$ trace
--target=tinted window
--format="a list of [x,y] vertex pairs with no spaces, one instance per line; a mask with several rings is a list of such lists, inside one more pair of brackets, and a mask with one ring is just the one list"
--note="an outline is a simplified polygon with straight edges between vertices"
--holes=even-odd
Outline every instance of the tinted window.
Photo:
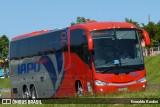
[[22,58],[30,56],[40,55],[45,54],[51,54],[58,53],[63,51],[67,51],[68,50],[67,45],[67,33],[66,31],[68,30],[64,29],[66,30],[57,31],[44,34],[28,38],[22,39],[16,41],[12,41],[10,47],[10,57],[11,59],[16,58]]
[[[128,72],[134,71],[138,69],[142,69],[144,65],[143,59],[142,52],[136,29],[122,29],[118,28],[120,29],[113,29],[99,30],[91,32],[91,33],[93,37],[94,45],[93,56],[95,67],[98,72],[106,72],[110,73],[117,72],[119,73]],[[134,69],[129,69],[129,68],[133,68]]]
[[18,58],[17,53],[18,55],[17,48],[17,42],[13,41],[10,43],[10,58],[15,59],[17,59]]
[[30,40],[28,39],[24,40],[26,39],[21,39],[23,40],[18,41],[18,57],[23,58],[27,56],[29,56],[30,48]]
[[84,55],[84,46],[87,46],[87,39],[85,33],[85,31],[81,29],[75,29],[77,30],[72,30],[71,33],[70,44],[71,42],[71,53],[75,53],[83,60],[85,60]]
[[42,42],[43,37],[41,36],[37,37],[34,37],[30,38],[31,43],[30,41],[31,46],[30,49],[30,54],[31,56],[38,55],[41,53],[42,55],[43,53],[42,47],[43,45],[43,40]]

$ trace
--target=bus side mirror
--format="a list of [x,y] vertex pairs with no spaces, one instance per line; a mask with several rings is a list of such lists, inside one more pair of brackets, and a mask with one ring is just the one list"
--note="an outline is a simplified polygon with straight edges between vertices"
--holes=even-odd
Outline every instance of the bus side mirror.
[[141,32],[143,36],[145,43],[146,46],[150,46],[150,38],[148,33],[143,29],[139,29],[139,32]]
[[90,34],[87,36],[88,42],[88,48],[89,50],[93,50],[93,40],[91,35]]

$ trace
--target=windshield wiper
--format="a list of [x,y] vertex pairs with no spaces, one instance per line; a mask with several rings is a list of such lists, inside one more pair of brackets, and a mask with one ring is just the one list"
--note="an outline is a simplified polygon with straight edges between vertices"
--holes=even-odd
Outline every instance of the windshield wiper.
[[[115,61],[114,63],[115,60],[113,60],[104,65],[108,67],[107,68],[100,72],[103,73],[104,73],[114,69],[118,67],[119,66],[115,66],[120,64],[115,64]],[[114,66],[113,67],[113,65],[114,65]]]
[[102,71],[101,72],[101,73],[105,73],[109,71],[114,69],[116,67],[109,67],[107,68]]
[[137,67],[129,66],[125,66],[124,68],[136,70],[141,70],[145,68],[143,67]]
[[[114,66],[116,67],[111,67],[107,68],[100,72],[103,73],[107,73],[105,72],[110,73],[112,73],[118,75],[122,73],[128,74],[129,73],[132,71],[136,70],[135,69],[128,67],[127,69],[124,67],[118,66]],[[114,70],[114,71],[113,72],[113,70]]]
[[95,67],[98,67],[96,68],[101,67],[110,67],[115,66],[114,61],[111,61],[106,64],[100,65]]
[[[108,67],[102,71],[99,72],[102,73],[107,73],[105,72],[110,73],[118,74],[123,73],[127,74],[133,71],[145,69],[144,68],[143,66],[134,67],[136,66],[115,66],[113,67]],[[113,72],[113,70],[114,70],[114,71]]]

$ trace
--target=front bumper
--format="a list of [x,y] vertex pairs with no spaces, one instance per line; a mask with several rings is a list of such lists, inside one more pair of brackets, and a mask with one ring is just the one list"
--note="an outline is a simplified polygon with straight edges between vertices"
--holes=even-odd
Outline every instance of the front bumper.
[[137,83],[131,82],[133,83],[125,83],[121,84],[117,83],[109,83],[108,85],[104,86],[96,86],[95,84],[94,89],[95,94],[101,94],[114,93],[126,91],[129,92],[138,91],[145,90],[146,86],[147,86],[147,82],[143,82]]

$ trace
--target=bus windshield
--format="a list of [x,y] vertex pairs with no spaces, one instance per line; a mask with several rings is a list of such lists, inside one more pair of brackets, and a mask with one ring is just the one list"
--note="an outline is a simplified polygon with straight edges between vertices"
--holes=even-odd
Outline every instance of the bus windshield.
[[[91,33],[93,37],[94,44],[93,57],[96,71],[99,72],[110,72],[119,70],[123,71],[127,69],[129,69],[129,71],[133,71],[136,69],[141,68],[141,70],[144,66],[144,62],[143,59],[142,52],[138,36],[137,30],[135,29],[110,29],[106,30],[100,30],[91,32]],[[134,69],[131,69],[132,68]]]

